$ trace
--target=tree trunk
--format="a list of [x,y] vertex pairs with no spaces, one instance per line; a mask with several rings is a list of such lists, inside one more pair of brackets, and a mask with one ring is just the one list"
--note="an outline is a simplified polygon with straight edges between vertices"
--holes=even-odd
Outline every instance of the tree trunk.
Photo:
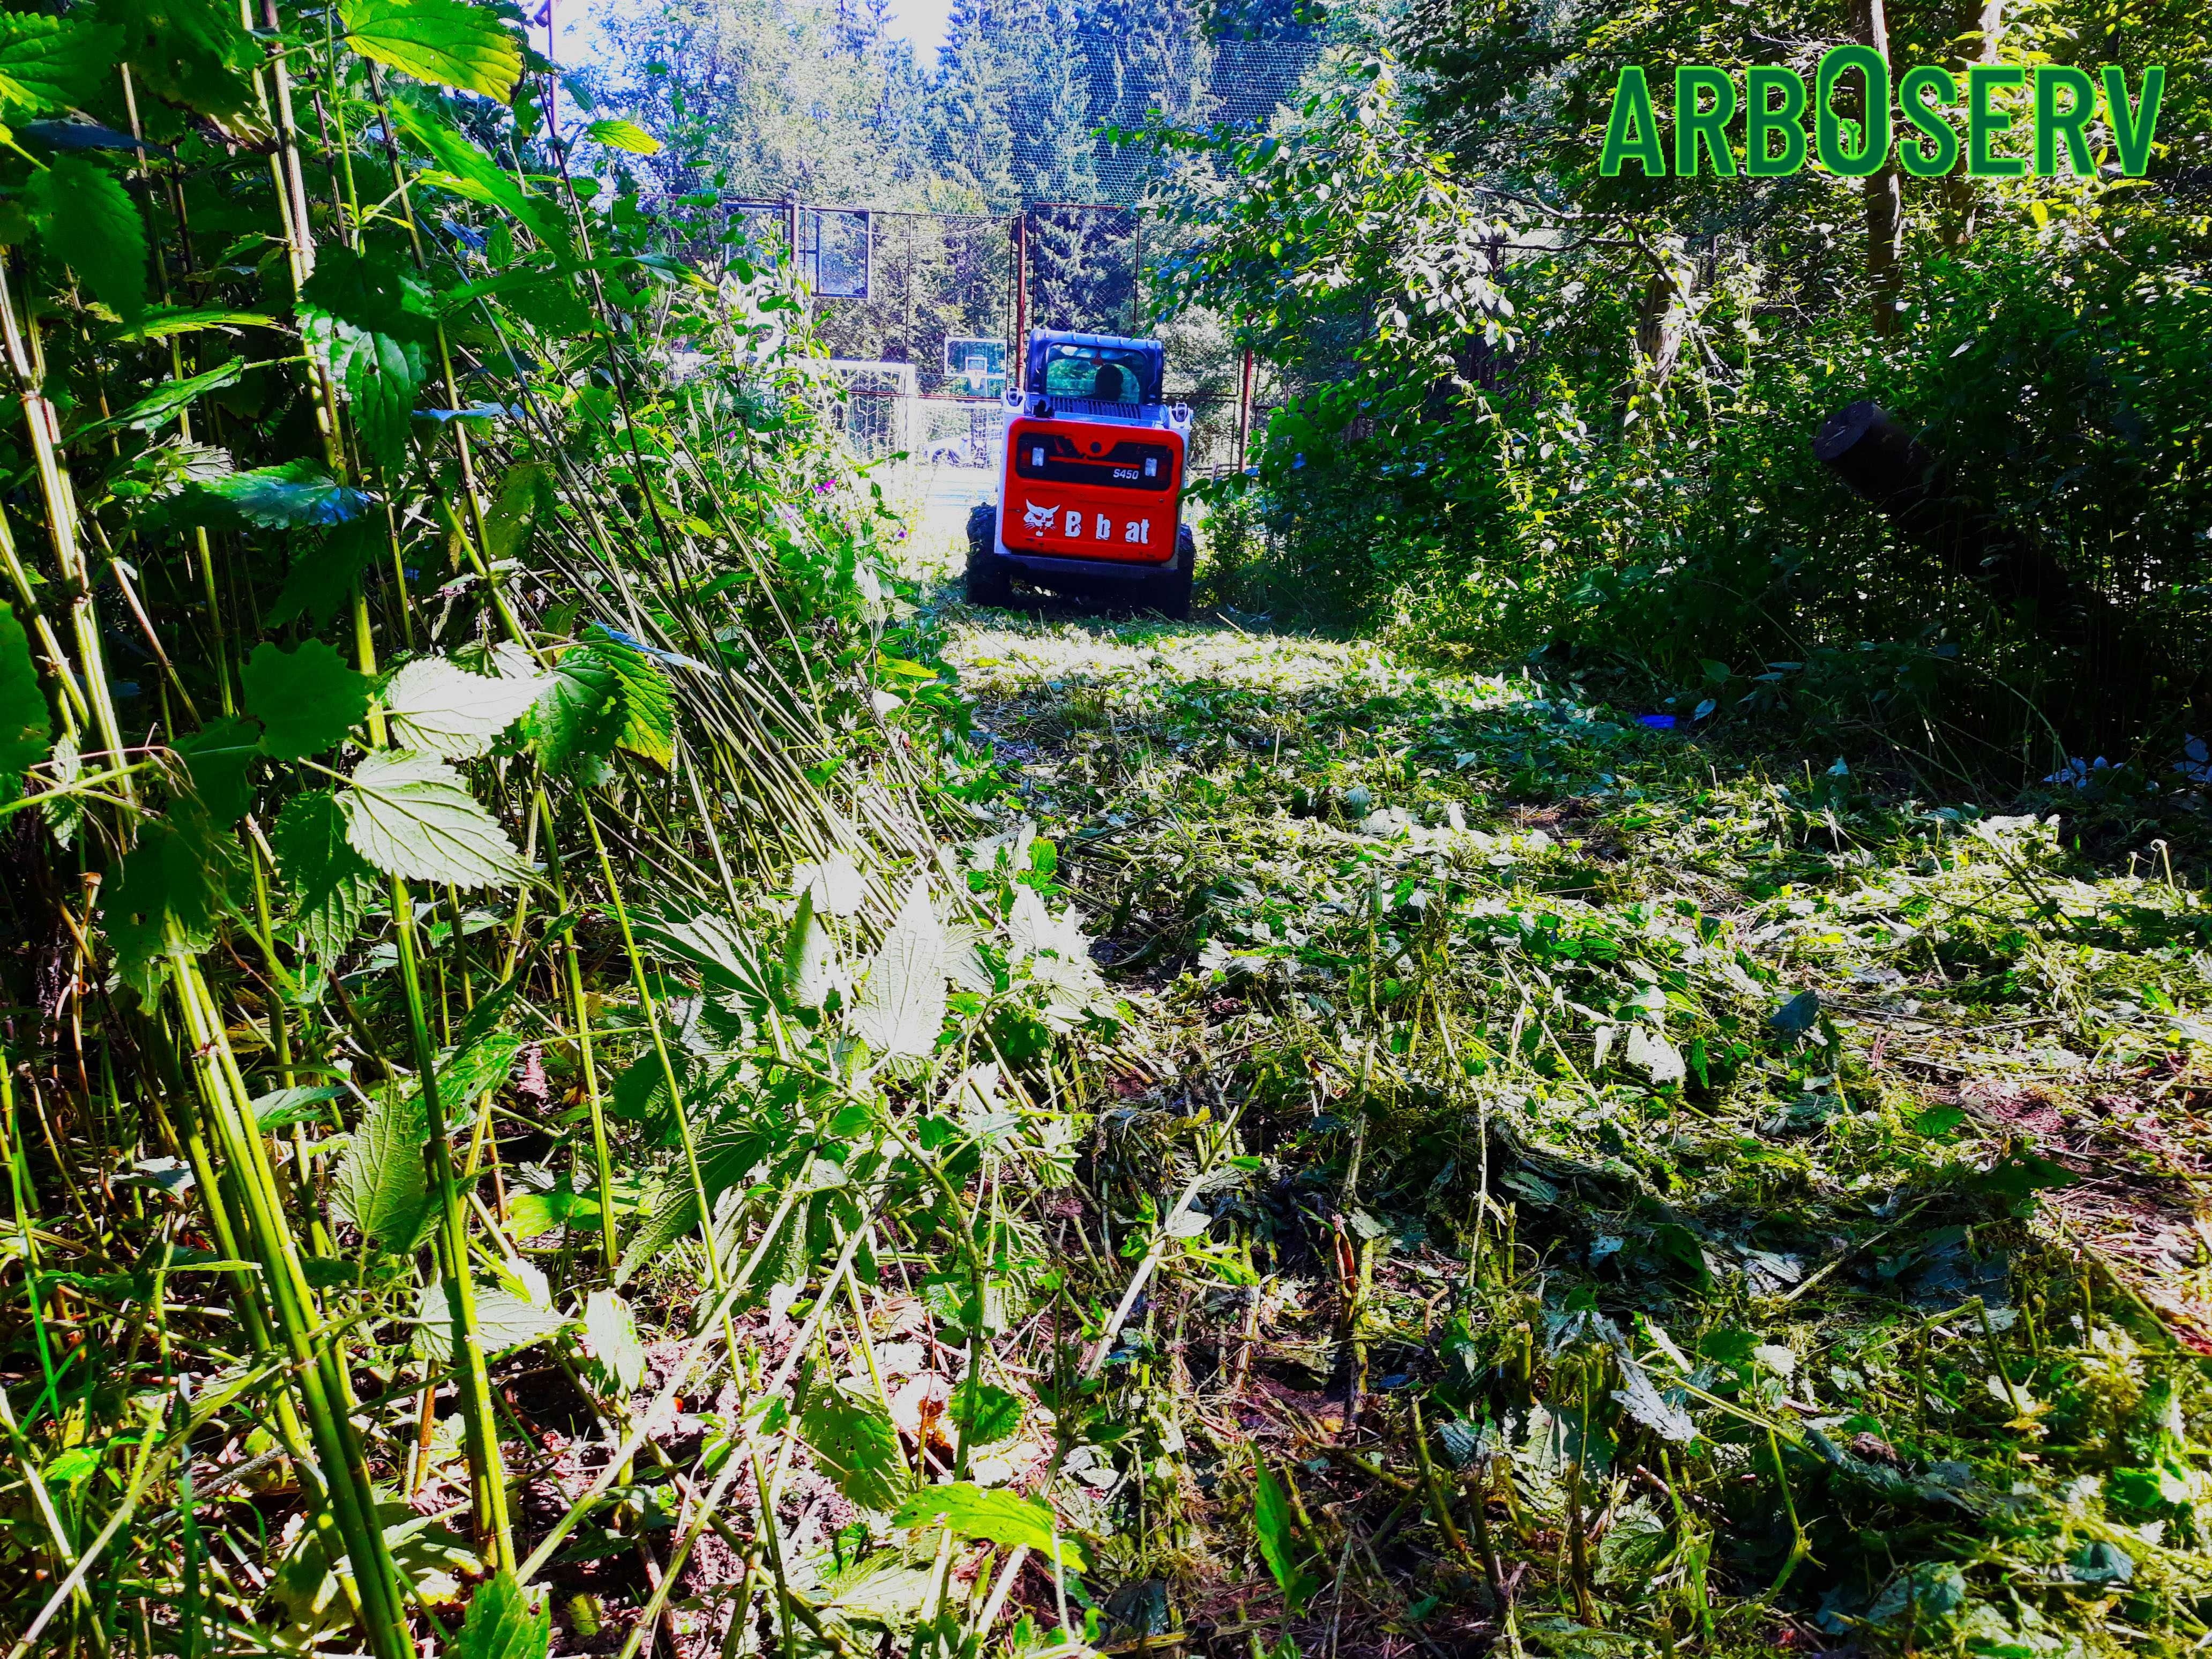
[[[1944,199],[1950,214],[1947,240],[1953,247],[1962,247],[1972,240],[1976,228],[1980,192],[1966,172],[1967,160],[1963,150],[1944,182]],[[2003,28],[2004,0],[1978,0],[1972,27],[1978,38],[1970,54],[1954,60],[1953,67],[1963,83],[1966,70],[1973,65],[1996,64]]]
[[1668,273],[1656,271],[1648,279],[1639,309],[1637,338],[1640,363],[1640,377],[1645,390],[1656,391],[1664,386],[1678,360],[1682,343],[1684,310],[1674,278]]
[[[1901,249],[1903,226],[1901,174],[1893,158],[1887,155],[1881,167],[1863,181],[1863,209],[1867,236],[1866,264],[1875,331],[1883,337],[1894,333],[1899,323],[1897,303],[1902,283]],[[1858,0],[1858,29],[1860,39],[1887,64],[1890,58],[1885,0]],[[1870,137],[1880,112],[1863,102],[1862,110],[1865,130]]]

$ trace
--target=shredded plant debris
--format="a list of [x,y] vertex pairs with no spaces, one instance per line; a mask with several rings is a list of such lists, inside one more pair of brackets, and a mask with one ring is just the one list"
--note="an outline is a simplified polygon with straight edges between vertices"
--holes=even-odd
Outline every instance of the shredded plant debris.
[[1526,679],[1448,675],[1364,643],[994,617],[953,623],[946,650],[1020,801],[1165,1059],[1117,1079],[1080,1170],[1101,1254],[1158,1227],[1188,1242],[1158,1266],[1104,1371],[1131,1474],[1121,1525],[1097,1542],[1105,1575],[1151,1589],[1108,1607],[1109,1634],[1395,1653],[1495,1643],[1542,1652],[1889,1649],[2018,1655],[2179,1650],[2206,1635],[2205,1299],[2212,1249],[2200,1195],[2212,917],[2158,844],[2085,858],[2063,811],[1923,800],[1816,763],[1790,772]]

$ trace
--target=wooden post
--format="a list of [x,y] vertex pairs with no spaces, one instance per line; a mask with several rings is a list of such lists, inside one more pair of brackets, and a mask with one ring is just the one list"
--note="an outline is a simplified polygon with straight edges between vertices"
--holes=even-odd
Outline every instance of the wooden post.
[[1255,371],[1255,353],[1249,346],[1243,354],[1236,431],[1235,456],[1236,470],[1241,474],[1246,468]]

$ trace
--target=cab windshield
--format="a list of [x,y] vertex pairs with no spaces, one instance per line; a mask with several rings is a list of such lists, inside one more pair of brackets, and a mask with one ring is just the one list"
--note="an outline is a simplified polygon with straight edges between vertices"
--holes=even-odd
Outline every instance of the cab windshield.
[[1044,368],[1042,389],[1048,397],[1083,399],[1134,405],[1143,403],[1148,362],[1146,354],[1140,350],[1056,343],[1048,348]]

